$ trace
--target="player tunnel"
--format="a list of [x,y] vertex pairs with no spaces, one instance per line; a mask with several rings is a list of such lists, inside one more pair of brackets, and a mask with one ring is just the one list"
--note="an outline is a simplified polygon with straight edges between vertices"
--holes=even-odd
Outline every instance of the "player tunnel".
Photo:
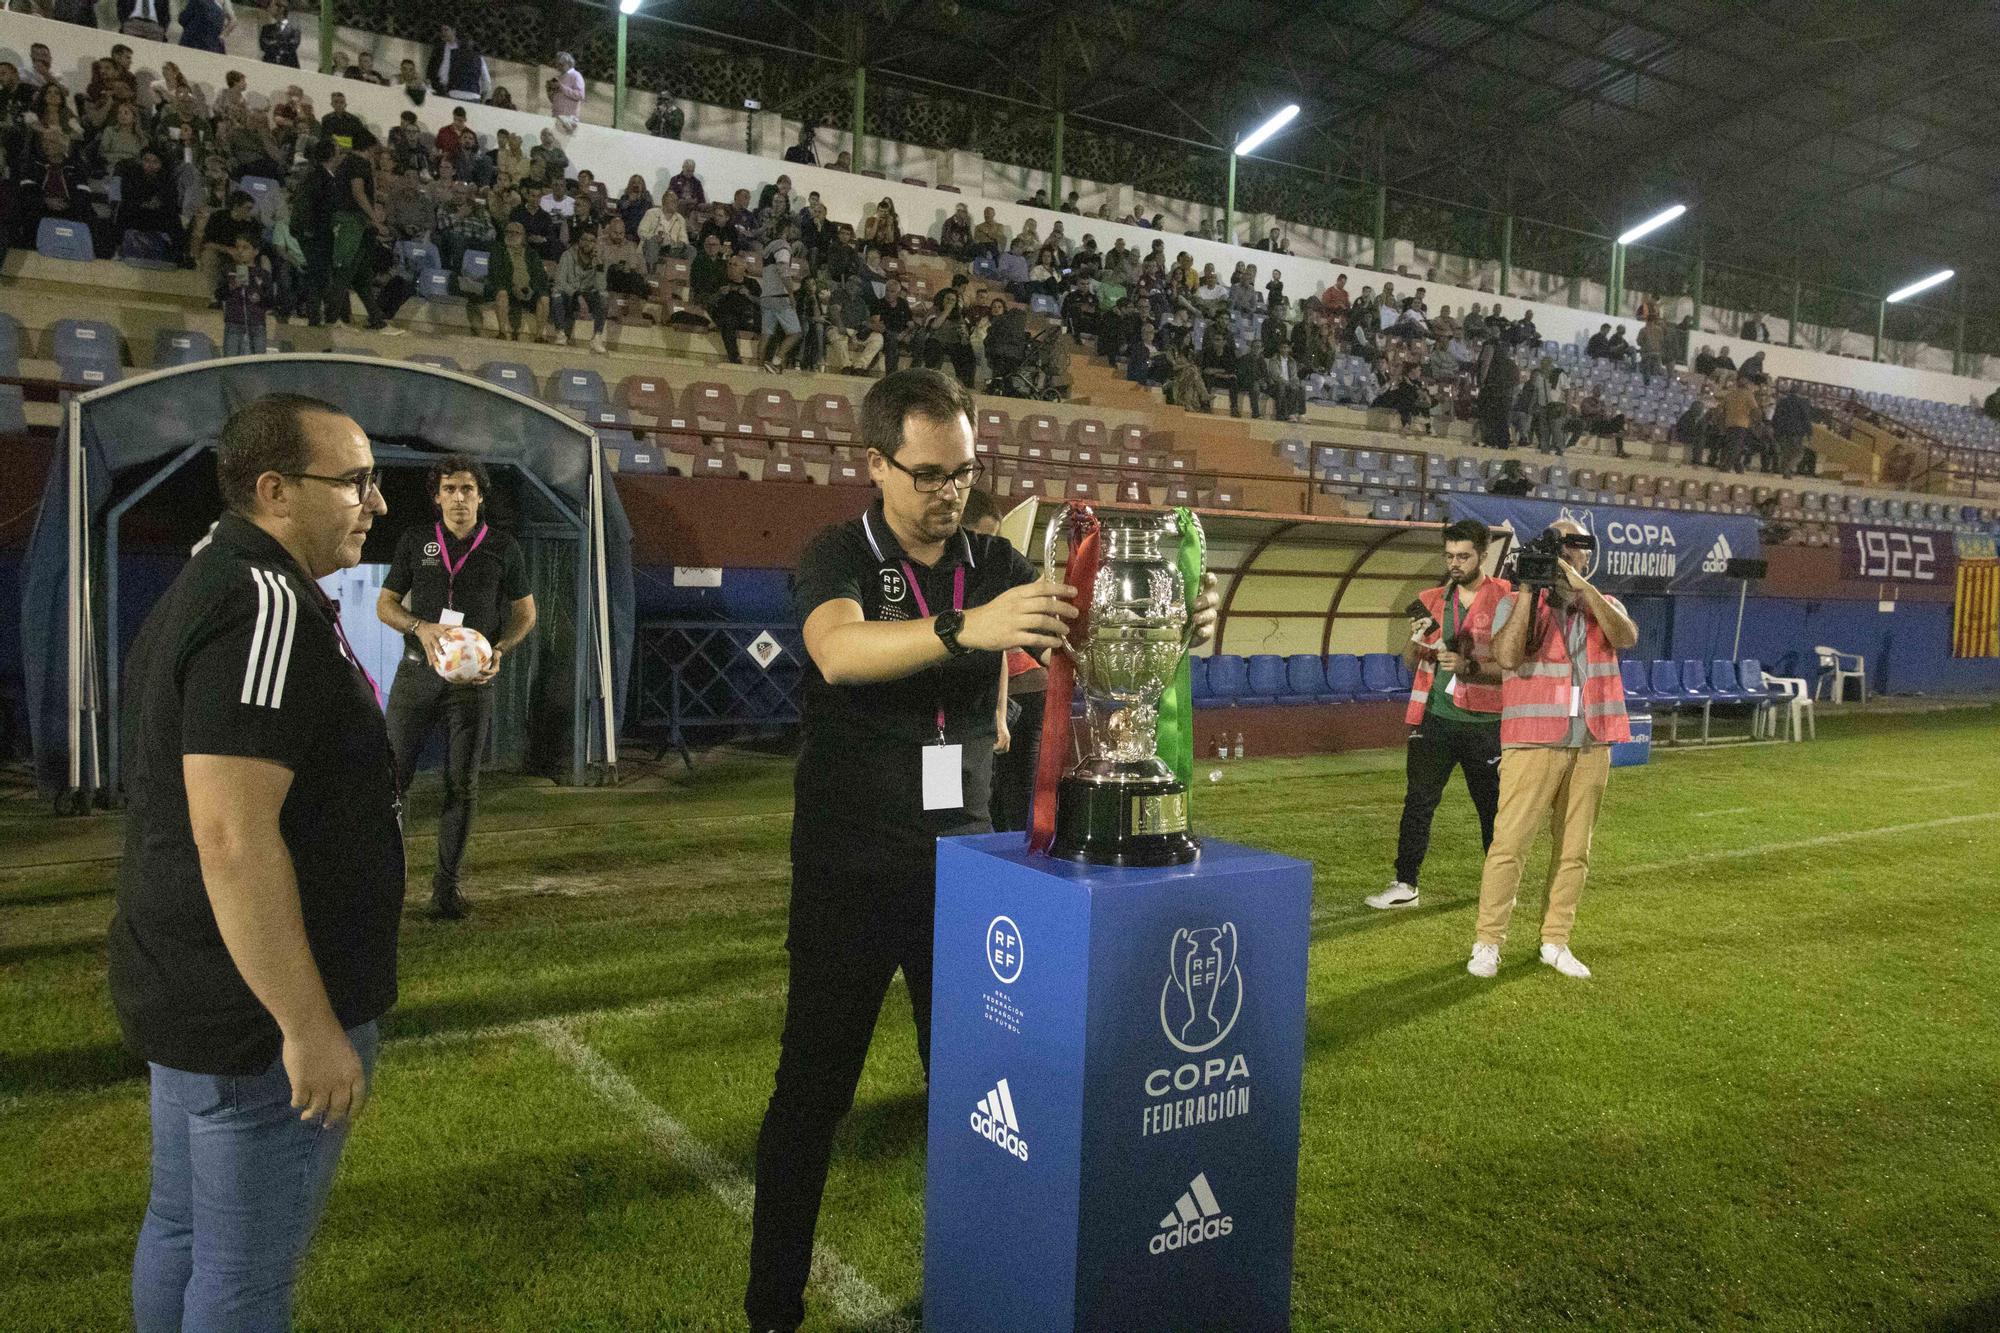
[[629,527],[590,427],[531,398],[438,367],[339,355],[288,355],[211,361],[141,376],[71,398],[24,571],[24,664],[37,778],[42,791],[73,810],[112,799],[119,789],[119,669],[139,624],[222,509],[214,480],[216,439],[232,411],[264,394],[286,392],[321,398],[349,413],[369,435],[384,475],[389,514],[372,532],[360,567],[323,580],[370,671],[393,659],[393,637],[375,623],[373,590],[403,528],[432,516],[423,475],[434,455],[458,451],[482,458],[494,481],[488,516],[522,541],[541,617],[524,670],[503,676],[490,763],[582,785],[616,765],[616,739],[632,651],[633,595]]

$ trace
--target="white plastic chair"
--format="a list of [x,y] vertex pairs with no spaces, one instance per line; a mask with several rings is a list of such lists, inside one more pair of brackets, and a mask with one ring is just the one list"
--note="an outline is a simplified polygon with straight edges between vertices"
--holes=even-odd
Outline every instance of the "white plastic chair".
[[1855,681],[1860,693],[1859,702],[1865,704],[1867,700],[1867,684],[1864,658],[1859,655],[1846,653],[1829,646],[1815,646],[1819,671],[1814,687],[1814,698],[1818,697],[1822,687],[1831,685],[1830,702],[1837,705],[1843,702],[1846,683],[1850,680]]
[[1782,706],[1786,722],[1786,741],[1796,742],[1809,737],[1816,740],[1816,719],[1814,713],[1814,698],[1808,688],[1808,682],[1802,678],[1787,678],[1765,675],[1762,682],[1773,692],[1772,705],[1759,711],[1757,726],[1759,735],[1775,738],[1779,711]]

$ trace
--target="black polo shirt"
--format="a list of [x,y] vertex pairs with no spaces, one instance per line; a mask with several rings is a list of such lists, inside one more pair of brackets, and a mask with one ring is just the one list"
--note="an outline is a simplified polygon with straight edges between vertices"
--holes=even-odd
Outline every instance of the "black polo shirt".
[[[399,598],[409,595],[409,610],[423,621],[438,623],[447,604],[464,614],[464,624],[496,642],[504,632],[512,602],[531,594],[532,588],[521,547],[509,534],[489,527],[485,539],[472,549],[479,527],[461,541],[446,529],[444,550],[455,564],[464,561],[455,576],[448,576],[437,538],[439,524],[408,528],[402,533],[383,587]],[[423,648],[413,636],[405,635],[405,660],[424,661]]]
[[[917,853],[927,868],[936,837],[986,830],[1001,653],[971,651],[899,680],[863,685],[829,685],[807,656],[802,714],[802,745],[795,778],[794,861],[821,854],[836,865],[879,856]],[[879,498],[862,517],[825,528],[806,548],[797,571],[793,603],[801,624],[824,602],[843,598],[858,601],[870,622],[926,618],[907,584],[904,553],[886,521]],[[965,567],[965,608],[970,609],[1038,576],[1028,561],[1003,538],[959,531],[933,567],[910,562],[932,616],[952,606],[954,570]],[[944,706],[946,740],[963,746],[964,808],[956,811],[924,811],[921,790],[921,746],[936,743],[939,705]]]
[[279,1028],[241,977],[218,932],[192,834],[181,760],[192,753],[272,760],[294,774],[280,817],[280,832],[294,864],[307,941],[338,1020],[348,1028],[377,1018],[396,1001],[397,930],[404,891],[403,850],[388,735],[369,680],[337,638],[334,608],[276,540],[240,516],[226,516],[148,615],[128,660],[123,725],[127,806],[124,851],[109,937],[110,989],[127,1046],[148,1061],[191,1072],[246,1075],[267,1069],[280,1051]]

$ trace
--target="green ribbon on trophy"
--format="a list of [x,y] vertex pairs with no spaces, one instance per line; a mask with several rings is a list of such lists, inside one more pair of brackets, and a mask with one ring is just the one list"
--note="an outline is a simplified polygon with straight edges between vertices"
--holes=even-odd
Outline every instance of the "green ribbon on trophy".
[[[1191,669],[1188,657],[1183,655],[1170,686],[1162,695],[1158,707],[1157,756],[1192,793],[1193,771],[1193,713],[1191,695]],[[1205,566],[1205,534],[1198,517],[1189,507],[1176,507],[1175,516],[1181,539],[1176,561],[1183,585],[1184,599],[1191,612],[1201,593]]]

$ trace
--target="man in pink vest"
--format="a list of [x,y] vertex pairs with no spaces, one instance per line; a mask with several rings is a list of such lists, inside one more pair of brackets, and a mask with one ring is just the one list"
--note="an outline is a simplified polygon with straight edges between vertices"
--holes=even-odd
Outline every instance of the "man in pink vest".
[[1454,766],[1461,768],[1480,823],[1483,848],[1491,845],[1500,792],[1502,673],[1495,661],[1492,638],[1495,611],[1512,586],[1504,580],[1486,576],[1481,565],[1491,537],[1485,524],[1466,518],[1443,528],[1445,584],[1419,593],[1425,616],[1413,618],[1413,633],[1402,651],[1414,678],[1405,718],[1412,728],[1406,746],[1406,789],[1394,877],[1386,889],[1363,900],[1372,909],[1414,907],[1419,903],[1418,878],[1427,850],[1432,819]]
[[1545,821],[1554,844],[1539,959],[1568,977],[1587,978],[1591,972],[1569,949],[1569,937],[1588,868],[1592,836],[1608,774],[1611,743],[1630,740],[1617,652],[1635,646],[1639,632],[1620,602],[1598,592],[1582,575],[1596,544],[1576,523],[1562,519],[1548,530],[1561,537],[1560,582],[1545,590],[1524,584],[1494,614],[1494,653],[1506,673],[1502,689],[1500,805],[1483,873],[1475,941],[1467,969],[1473,976],[1494,977],[1527,854]]

